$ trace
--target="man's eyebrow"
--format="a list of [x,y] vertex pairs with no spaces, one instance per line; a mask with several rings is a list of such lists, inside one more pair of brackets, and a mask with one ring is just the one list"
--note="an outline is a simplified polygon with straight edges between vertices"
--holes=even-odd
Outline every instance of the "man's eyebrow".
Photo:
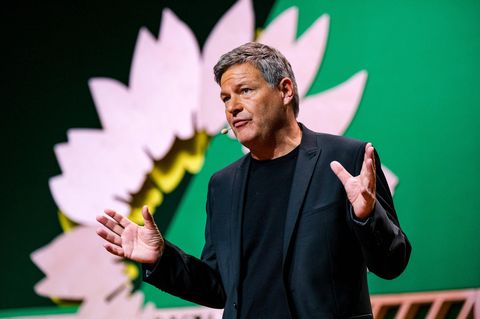
[[243,86],[250,86],[254,84],[255,82],[252,80],[246,79],[242,79],[233,86],[234,89],[238,89]]
[[255,82],[254,80],[246,78],[244,78],[240,80],[237,84],[239,86],[246,85],[250,85],[254,82]]

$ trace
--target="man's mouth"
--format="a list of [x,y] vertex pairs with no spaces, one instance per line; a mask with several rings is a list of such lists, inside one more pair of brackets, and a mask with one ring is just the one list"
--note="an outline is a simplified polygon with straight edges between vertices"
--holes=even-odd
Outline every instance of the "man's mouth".
[[243,120],[234,120],[233,122],[233,126],[238,129],[239,128],[240,128],[246,125],[249,121],[250,120],[245,120],[241,119]]

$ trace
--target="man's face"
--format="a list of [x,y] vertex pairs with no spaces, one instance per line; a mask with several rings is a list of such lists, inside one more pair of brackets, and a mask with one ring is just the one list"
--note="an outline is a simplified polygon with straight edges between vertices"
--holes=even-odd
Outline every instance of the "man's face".
[[220,84],[221,88],[221,98],[225,105],[226,118],[229,124],[240,143],[250,148],[275,142],[275,132],[285,124],[286,118],[286,109],[287,105],[284,104],[283,92],[277,87],[272,87],[264,80],[262,73],[249,63],[234,65],[227,69],[221,78]]

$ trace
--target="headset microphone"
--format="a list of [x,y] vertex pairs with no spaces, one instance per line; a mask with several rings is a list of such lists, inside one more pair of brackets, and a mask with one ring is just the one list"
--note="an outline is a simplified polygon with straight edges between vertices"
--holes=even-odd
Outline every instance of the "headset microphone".
[[230,126],[227,130],[227,128],[224,128],[219,132],[224,135],[228,133],[228,131],[232,129]]

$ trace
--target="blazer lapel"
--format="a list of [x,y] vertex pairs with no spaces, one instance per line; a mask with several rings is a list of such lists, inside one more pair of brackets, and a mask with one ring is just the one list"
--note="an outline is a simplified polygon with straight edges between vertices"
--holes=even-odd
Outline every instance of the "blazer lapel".
[[283,264],[285,264],[285,260],[287,255],[291,240],[302,204],[304,199],[319,156],[321,152],[317,145],[315,134],[307,129],[302,125],[300,125],[303,133],[297,161],[292,183],[285,224],[283,250]]
[[248,154],[244,159],[235,173],[232,183],[232,193],[231,212],[232,216],[231,221],[231,253],[232,251],[231,268],[233,271],[232,275],[235,281],[235,286],[238,286],[240,278],[241,252],[241,234],[244,205],[245,189],[246,189],[248,173],[250,164],[250,157]]

